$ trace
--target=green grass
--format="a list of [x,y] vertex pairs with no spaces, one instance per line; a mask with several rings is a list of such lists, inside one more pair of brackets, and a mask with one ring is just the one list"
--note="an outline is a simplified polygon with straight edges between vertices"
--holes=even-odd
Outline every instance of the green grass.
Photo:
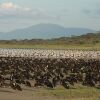
[[87,45],[89,44],[85,45],[87,44],[83,45],[58,45],[54,44],[56,45],[45,44],[41,45],[43,44],[37,45],[27,45],[29,44],[24,45],[20,45],[16,44],[17,45],[12,44],[14,45],[10,44],[0,44],[0,48],[28,48],[41,49],[77,49],[82,50],[80,49],[85,50],[100,50],[100,44],[94,45]]
[[89,87],[77,86],[79,87],[76,86],[75,88],[71,89],[65,89],[62,87],[58,87],[54,89],[42,88],[37,89],[36,93],[37,93],[38,96],[49,96],[59,99],[64,100],[62,99],[75,100],[73,99],[78,100],[100,100],[100,89],[93,88]]

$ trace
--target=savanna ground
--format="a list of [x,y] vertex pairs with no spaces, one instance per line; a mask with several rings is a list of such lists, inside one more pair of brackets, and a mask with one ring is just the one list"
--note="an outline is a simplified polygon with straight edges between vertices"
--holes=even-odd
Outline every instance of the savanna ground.
[[99,89],[88,87],[83,86],[79,85],[77,87],[77,84],[74,88],[70,89],[65,89],[62,87],[56,87],[55,89],[43,88],[44,87],[33,88],[23,87],[23,91],[19,91],[13,90],[10,88],[0,88],[0,100],[100,100],[100,89]]
[[75,50],[73,49],[84,50],[100,50],[100,44],[93,45],[93,44],[77,45],[68,45],[62,44],[64,45],[59,44],[61,45],[58,45],[54,44],[56,45],[48,44],[40,44],[40,45],[38,44],[36,45],[37,44],[33,45],[29,44],[31,45],[27,44],[29,45],[25,44],[27,45],[23,44],[25,45],[19,44],[20,45],[16,44],[17,45],[11,44],[0,44],[0,48],[27,48],[40,49],[71,49]]

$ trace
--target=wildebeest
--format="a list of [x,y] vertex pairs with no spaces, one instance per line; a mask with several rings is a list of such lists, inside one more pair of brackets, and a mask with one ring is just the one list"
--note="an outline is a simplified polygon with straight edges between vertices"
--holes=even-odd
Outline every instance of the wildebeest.
[[[75,83],[80,83],[84,85],[89,86],[96,87],[96,85],[100,86],[100,56],[99,52],[95,53],[93,52],[95,51],[88,52],[90,51],[85,52],[85,56],[82,51],[76,52],[77,53],[73,55],[73,51],[67,51],[63,53],[63,54],[58,51],[57,50],[57,54],[61,54],[57,57],[58,55],[55,54],[55,51],[46,51],[46,53],[42,50],[40,53],[38,50],[38,54],[35,49],[34,53],[30,54],[28,50],[24,50],[22,53],[22,49],[17,56],[17,52],[14,50],[7,52],[7,57],[5,57],[4,53],[0,53],[2,55],[0,58],[0,82],[1,86],[7,85],[6,84],[6,82],[9,81],[9,86],[16,90],[22,90],[21,88],[21,84],[22,84],[26,86],[32,87],[32,84],[31,84],[34,79],[35,82],[34,87],[41,86],[45,87],[54,88],[58,85],[61,85],[67,89],[71,88],[70,87],[70,86],[74,86]],[[48,52],[49,52],[49,57],[45,54]],[[72,53],[68,56],[69,55],[65,53],[68,52]],[[36,56],[36,52],[38,57],[34,57]],[[85,58],[87,53],[87,58]],[[26,53],[27,51],[28,53],[28,54]],[[91,54],[94,53],[94,55]],[[5,77],[8,76],[10,77]],[[11,53],[11,57],[10,55]],[[90,54],[90,58],[89,56]],[[69,57],[70,56],[72,57]],[[82,56],[84,57],[81,57]]]

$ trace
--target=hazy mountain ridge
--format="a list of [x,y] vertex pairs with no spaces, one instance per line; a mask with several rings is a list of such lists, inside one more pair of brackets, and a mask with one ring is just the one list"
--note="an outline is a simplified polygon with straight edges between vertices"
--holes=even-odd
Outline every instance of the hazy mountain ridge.
[[84,28],[66,28],[59,25],[53,24],[36,24],[38,25],[34,25],[30,27],[22,29],[20,29],[6,33],[0,33],[0,38],[1,40],[5,40],[8,39],[6,40],[15,39],[49,39],[53,38],[66,37],[73,35],[80,35],[93,32],[97,32],[95,30]]

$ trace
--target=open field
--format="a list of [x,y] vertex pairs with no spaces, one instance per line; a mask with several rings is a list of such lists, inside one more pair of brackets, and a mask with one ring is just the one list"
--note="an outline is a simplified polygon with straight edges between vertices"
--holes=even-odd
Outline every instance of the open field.
[[10,88],[0,88],[0,100],[100,100],[100,89],[93,88],[89,87],[84,87],[80,85],[80,86],[77,87],[77,86],[72,89],[69,89],[67,90],[62,87],[57,87],[54,89],[44,88],[40,87],[42,88],[33,88],[23,87],[23,91],[17,91],[13,90]]
[[25,45],[19,44],[21,45],[15,44],[17,45],[11,44],[0,44],[0,48],[28,48],[41,49],[72,49],[85,50],[100,50],[100,44],[92,45],[87,45],[89,44],[85,45],[56,45],[56,44],[54,45],[50,44],[52,45],[48,44],[39,44],[41,45],[37,44],[38,45],[34,44],[36,45],[26,44],[27,45],[23,44]]

